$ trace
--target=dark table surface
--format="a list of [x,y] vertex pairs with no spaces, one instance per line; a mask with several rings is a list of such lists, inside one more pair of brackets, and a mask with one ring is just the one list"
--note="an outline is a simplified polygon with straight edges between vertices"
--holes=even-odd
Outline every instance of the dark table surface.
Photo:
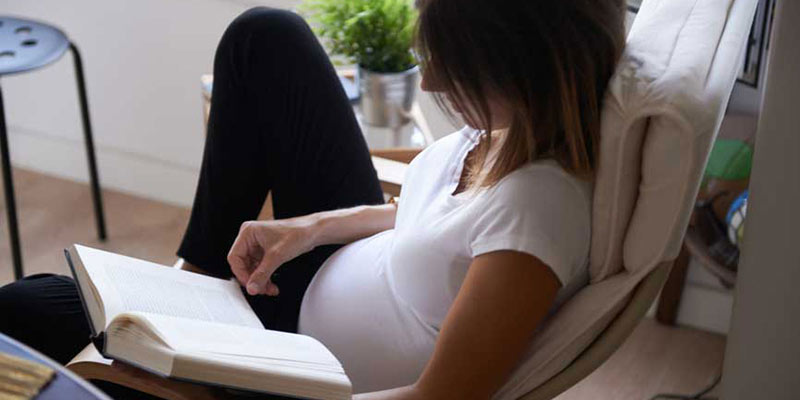
[[0,334],[0,352],[16,356],[22,358],[34,361],[52,368],[57,371],[55,377],[36,398],[38,400],[73,399],[77,400],[86,399],[112,400],[96,388],[84,380],[57,363],[38,352],[28,347],[5,335]]

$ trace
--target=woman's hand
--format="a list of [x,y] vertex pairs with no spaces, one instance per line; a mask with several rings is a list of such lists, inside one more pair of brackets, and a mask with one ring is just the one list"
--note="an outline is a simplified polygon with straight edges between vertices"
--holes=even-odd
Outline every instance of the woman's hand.
[[233,273],[250,295],[263,294],[274,296],[278,294],[278,287],[269,279],[278,267],[296,257],[324,244],[344,244],[393,228],[397,206],[390,205],[362,206],[339,210],[322,212],[294,218],[268,221],[250,221],[243,223],[227,258]]
[[243,223],[236,239],[228,254],[227,259],[236,278],[246,289],[250,295],[263,294],[273,296],[278,295],[279,289],[271,280],[272,275],[278,267],[296,257],[311,250],[318,245],[316,241],[316,225],[317,217],[312,215],[282,220],[260,221],[250,221]]

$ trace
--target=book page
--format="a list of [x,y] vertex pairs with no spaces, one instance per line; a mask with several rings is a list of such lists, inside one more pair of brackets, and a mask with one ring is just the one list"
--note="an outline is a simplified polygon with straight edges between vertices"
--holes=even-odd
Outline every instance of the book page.
[[[230,356],[252,359],[249,362],[264,362],[291,367],[302,366],[307,369],[343,373],[341,365],[332,353],[320,342],[309,336],[276,331],[238,326],[224,325],[212,322],[197,320],[189,320],[179,317],[135,312],[126,314],[134,317],[138,316],[147,321],[161,338],[175,351],[186,354],[196,354],[200,353],[213,354],[217,357]],[[247,362],[245,359],[238,362]]]
[[219,279],[181,270],[82,246],[76,245],[76,249],[86,270],[102,298],[107,323],[112,321],[116,315],[125,312],[141,312],[193,319],[231,325],[244,326],[263,329],[262,325],[250,307],[236,282]]
[[320,342],[308,336],[240,326],[228,325],[186,318],[139,312],[127,312],[119,315],[109,324],[107,341],[108,353],[115,358],[158,374],[187,380],[267,393],[283,394],[298,398],[333,399],[351,399],[352,386],[342,366],[329,350]]

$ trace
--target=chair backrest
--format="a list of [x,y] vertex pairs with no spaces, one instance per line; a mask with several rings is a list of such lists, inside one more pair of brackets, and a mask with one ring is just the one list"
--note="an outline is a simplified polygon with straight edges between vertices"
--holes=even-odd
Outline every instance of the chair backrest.
[[740,65],[740,59],[757,1],[748,0],[649,0],[644,2],[629,33],[624,57],[605,99],[602,120],[600,161],[594,198],[593,231],[590,271],[592,282],[598,282],[624,269],[630,272],[649,268],[677,256],[712,143],[719,128]]
[[610,83],[603,105],[599,164],[594,192],[592,242],[590,261],[591,283],[561,307],[536,335],[523,361],[495,397],[514,400],[527,393],[526,400],[551,398],[581,379],[598,366],[621,344],[650,305],[679,251],[703,171],[740,66],[742,51],[747,39],[757,0],[645,0],[631,28],[622,60]]

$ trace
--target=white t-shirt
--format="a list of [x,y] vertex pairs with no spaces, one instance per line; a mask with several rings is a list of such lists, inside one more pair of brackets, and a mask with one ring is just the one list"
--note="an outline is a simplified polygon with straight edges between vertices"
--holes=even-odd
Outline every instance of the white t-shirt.
[[499,250],[514,250],[534,255],[551,268],[562,284],[556,303],[560,304],[588,281],[587,263],[590,244],[591,185],[569,175],[553,161],[538,161],[519,168],[491,187],[476,194],[469,192],[452,195],[459,183],[465,158],[478,142],[479,132],[468,127],[435,142],[410,163],[403,186],[394,229],[349,244],[332,255],[316,274],[305,295],[300,314],[299,331],[323,342],[341,361],[357,393],[407,385],[416,381],[430,357],[442,323],[456,296],[472,261],[478,255]]

